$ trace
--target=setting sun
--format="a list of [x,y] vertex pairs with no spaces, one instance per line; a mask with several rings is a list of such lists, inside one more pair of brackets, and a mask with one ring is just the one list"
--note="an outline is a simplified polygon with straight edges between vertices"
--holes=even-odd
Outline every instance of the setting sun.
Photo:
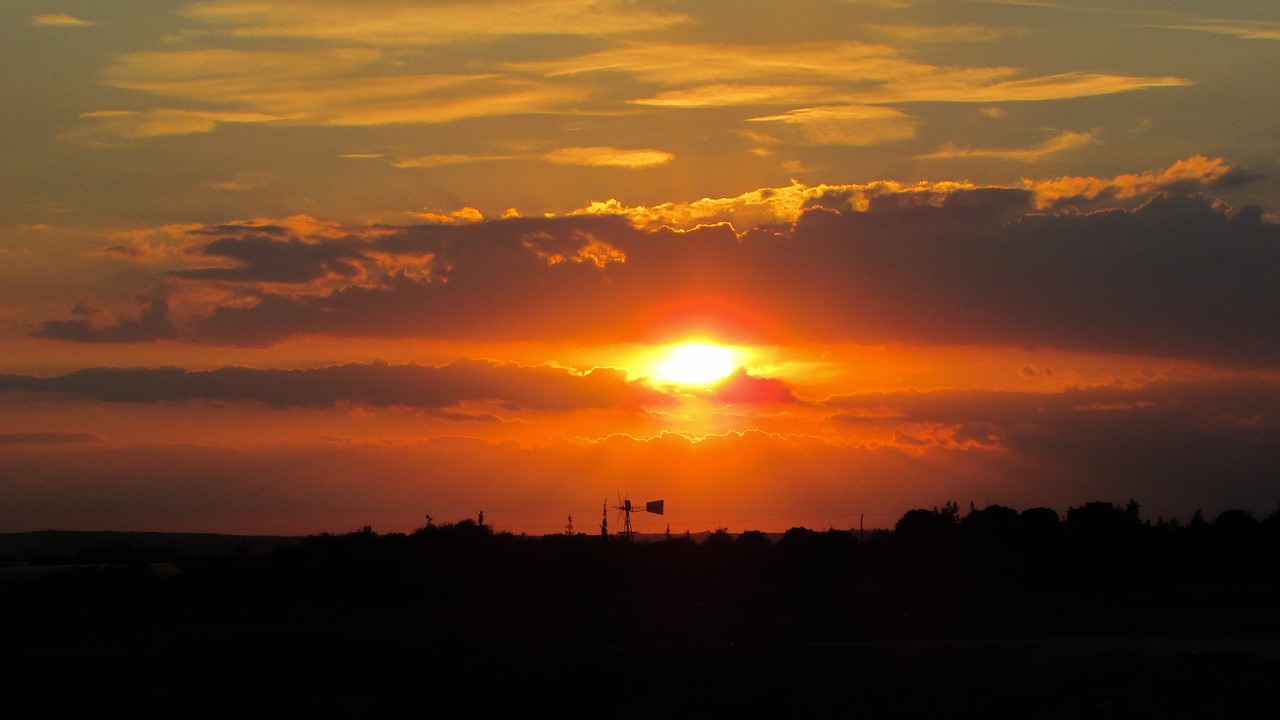
[[728,376],[735,368],[734,353],[730,348],[704,343],[687,343],[673,347],[662,362],[655,366],[659,379],[673,383],[688,385],[709,384]]

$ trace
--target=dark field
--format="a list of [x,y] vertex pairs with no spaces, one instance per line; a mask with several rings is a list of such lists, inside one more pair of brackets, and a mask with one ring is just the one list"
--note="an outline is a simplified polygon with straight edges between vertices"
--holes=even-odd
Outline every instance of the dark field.
[[[4,717],[55,717],[123,711],[133,716],[229,717],[264,714],[285,717],[493,716],[511,713],[617,717],[851,717],[871,713],[901,717],[1250,717],[1273,714],[1280,696],[1280,577],[1275,516],[1260,523],[1233,516],[1183,527],[1139,522],[1135,511],[1095,503],[1061,520],[989,509],[960,518],[945,510],[905,516],[896,531],[858,539],[854,532],[793,530],[782,536],[714,534],[699,543],[679,536],[634,544],[582,535],[535,538],[498,533],[470,521],[424,528],[410,535],[350,534],[184,548],[182,535],[157,545],[124,535],[78,550],[65,534],[60,552],[26,550],[28,566],[0,573],[0,657],[5,667]],[[38,544],[31,536],[6,536],[10,554]]]

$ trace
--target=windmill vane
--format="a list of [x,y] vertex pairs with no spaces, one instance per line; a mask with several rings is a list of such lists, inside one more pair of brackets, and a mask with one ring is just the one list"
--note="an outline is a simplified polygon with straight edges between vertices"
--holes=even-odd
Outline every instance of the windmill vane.
[[624,497],[619,493],[618,505],[615,506],[623,526],[621,533],[624,540],[633,542],[635,533],[631,518],[632,513],[642,512],[659,515],[664,515],[664,500],[649,501],[642,504],[633,504],[628,497]]

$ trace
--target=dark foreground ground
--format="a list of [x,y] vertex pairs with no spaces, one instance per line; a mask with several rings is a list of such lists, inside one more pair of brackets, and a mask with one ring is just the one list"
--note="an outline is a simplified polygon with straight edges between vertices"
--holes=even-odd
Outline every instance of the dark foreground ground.
[[272,551],[162,557],[121,546],[68,558],[56,573],[27,569],[0,575],[0,718],[115,715],[214,718],[253,716],[340,718],[541,715],[630,718],[823,717],[1216,718],[1273,717],[1280,706],[1280,586],[1267,548],[1225,553],[1188,546],[1012,544],[980,552],[957,545],[914,545],[887,537],[860,544],[846,533],[797,534],[776,542],[754,536],[627,546],[591,538],[514,538],[465,524],[405,537],[364,533],[318,538]]

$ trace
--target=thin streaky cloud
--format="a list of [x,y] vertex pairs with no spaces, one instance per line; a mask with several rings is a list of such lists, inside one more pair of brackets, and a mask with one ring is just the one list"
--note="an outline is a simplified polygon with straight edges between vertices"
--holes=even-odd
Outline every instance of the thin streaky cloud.
[[899,41],[923,43],[988,42],[1019,32],[1017,28],[1007,28],[979,25],[909,25],[870,24],[862,26],[880,36]]
[[238,173],[229,179],[210,182],[204,186],[209,189],[235,192],[268,187],[274,180],[274,174],[268,170],[251,170]]
[[1179,23],[1157,24],[1149,26],[1164,29],[1190,31],[1220,35],[1232,36],[1240,39],[1253,40],[1280,40],[1280,23],[1255,21],[1208,20]]
[[280,120],[279,116],[269,114],[248,112],[194,110],[174,108],[159,108],[145,111],[101,111],[86,113],[81,116],[90,122],[86,125],[66,131],[58,135],[58,139],[100,146],[111,146],[142,139],[213,132],[219,125],[230,123],[268,123]]
[[631,149],[621,149],[610,146],[560,148],[544,152],[516,154],[436,154],[391,161],[391,165],[401,168],[427,168],[467,163],[521,160],[543,161],[561,165],[573,165],[591,167],[612,167],[638,169],[663,165],[675,158],[673,153],[649,148]]
[[948,144],[934,152],[915,156],[920,159],[949,159],[988,158],[1030,163],[1038,161],[1047,156],[1092,145],[1098,143],[1097,134],[1093,132],[1084,132],[1064,131],[1046,141],[1028,148],[1012,149],[976,149],[962,148]]
[[53,431],[47,432],[0,433],[0,445],[33,444],[69,444],[94,442],[100,439],[97,435],[85,432],[64,432]]
[[631,100],[631,104],[665,107],[687,108],[762,105],[783,105],[814,104],[832,101],[830,88],[820,85],[771,85],[731,84],[725,83],[699,86],[687,89],[664,91],[650,97]]
[[540,155],[543,160],[557,164],[598,167],[646,168],[666,164],[674,158],[673,153],[652,149],[643,149],[625,150],[608,146],[576,147],[558,149]]
[[510,155],[457,154],[434,154],[389,161],[392,166],[399,168],[430,168],[450,165],[518,159],[523,156]]
[[919,123],[902,111],[882,106],[825,106],[797,109],[784,114],[751,118],[747,122],[771,123],[796,130],[797,139],[804,144],[828,145],[868,146],[913,138]]
[[450,44],[498,36],[527,35],[615,35],[666,29],[689,21],[685,14],[642,9],[632,4],[606,0],[509,0],[483,3],[465,2],[430,3],[384,0],[354,4],[337,0],[288,0],[266,3],[243,0],[217,0],[190,5],[183,13],[189,18],[219,28],[236,37],[299,39],[393,47]]
[[820,87],[824,104],[885,104],[905,102],[981,102],[1057,100],[1111,94],[1148,88],[1191,85],[1192,80],[1174,76],[1144,76],[1075,72],[1023,77],[1024,71],[1014,67],[945,67],[914,61],[892,47],[853,41],[801,43],[789,46],[768,45],[632,44],[559,60],[509,64],[514,69],[559,78],[601,73],[619,73],[634,76],[641,81],[670,86],[684,86],[631,100],[632,104],[693,107],[759,103],[789,97],[781,88],[792,86],[793,102],[808,98]]
[[222,49],[137,52],[120,56],[103,72],[106,85],[199,105],[229,108],[294,125],[349,126],[449,122],[460,119],[555,111],[585,98],[585,89],[523,78],[504,77],[490,73],[447,74],[435,73],[407,73],[379,49],[313,48],[298,50],[238,50]]
[[32,16],[30,20],[32,25],[44,27],[82,27],[91,26],[96,23],[63,13],[51,13],[49,14],[40,14]]

